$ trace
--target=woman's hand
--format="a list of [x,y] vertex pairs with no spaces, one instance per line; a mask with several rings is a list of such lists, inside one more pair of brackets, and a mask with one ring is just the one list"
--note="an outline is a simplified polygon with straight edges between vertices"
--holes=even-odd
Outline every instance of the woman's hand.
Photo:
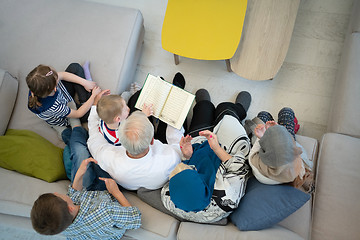
[[216,152],[217,150],[221,148],[218,142],[217,136],[212,132],[208,130],[203,131],[199,132],[199,135],[202,136],[206,137],[210,146],[212,150]]
[[199,132],[200,137],[201,136],[205,136],[207,139],[210,146],[210,147],[219,158],[222,162],[225,162],[231,158],[231,155],[226,152],[219,144],[216,134],[208,130],[207,130]]
[[189,135],[185,136],[187,137],[182,137],[180,141],[180,147],[183,155],[186,159],[190,159],[193,153],[193,150],[191,142],[192,137]]

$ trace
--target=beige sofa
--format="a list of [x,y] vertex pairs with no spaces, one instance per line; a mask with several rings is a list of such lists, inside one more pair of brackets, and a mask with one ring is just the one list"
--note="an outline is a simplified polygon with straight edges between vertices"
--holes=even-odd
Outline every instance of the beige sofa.
[[[54,131],[30,112],[26,106],[27,87],[25,81],[26,74],[35,66],[40,63],[50,64],[57,69],[63,69],[71,62],[82,62],[90,59],[93,78],[104,88],[109,88],[118,93],[127,88],[131,82],[139,56],[144,32],[142,15],[138,10],[114,7],[75,0],[1,0],[0,5],[0,69],[6,69],[0,72],[0,111],[0,135],[7,129],[29,129],[38,133],[58,146],[64,146]],[[142,211],[142,225],[140,229],[127,231],[125,237],[139,239],[296,239],[360,239],[360,230],[356,220],[360,219],[360,205],[356,203],[360,196],[360,164],[359,160],[360,150],[360,128],[356,121],[359,117],[360,111],[358,106],[360,91],[359,82],[360,36],[354,29],[359,30],[360,21],[357,17],[360,7],[359,0],[356,0],[357,4],[344,48],[341,70],[338,77],[338,86],[334,95],[334,110],[330,116],[329,133],[325,135],[320,145],[320,153],[318,158],[318,142],[314,139],[298,135],[298,140],[306,149],[310,159],[316,163],[317,179],[316,191],[312,199],[297,211],[272,228],[259,231],[240,231],[230,222],[225,226],[181,222],[153,208],[139,199],[135,194],[129,192],[125,193],[130,202]],[[0,168],[0,228],[25,234],[17,238],[32,236],[34,240],[40,238],[32,229],[29,217],[32,203],[42,192],[66,192],[69,181],[65,180],[51,183]],[[61,235],[52,238],[62,239]]]

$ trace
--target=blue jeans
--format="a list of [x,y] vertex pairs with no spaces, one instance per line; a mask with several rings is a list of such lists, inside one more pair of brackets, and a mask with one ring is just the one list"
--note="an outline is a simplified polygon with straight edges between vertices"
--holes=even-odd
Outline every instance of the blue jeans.
[[[87,131],[82,127],[76,127],[71,130],[70,128],[63,131],[63,139],[68,141],[64,142],[69,146],[71,153],[70,159],[72,163],[71,174],[71,182],[73,182],[75,175],[83,160],[88,159],[86,158],[92,157],[90,153],[87,146],[87,140],[89,136]],[[83,178],[83,187],[87,190],[91,191],[96,190],[106,190],[105,183],[98,178],[100,177],[111,178],[109,174],[103,170],[95,163],[91,162],[88,166],[87,170]]]

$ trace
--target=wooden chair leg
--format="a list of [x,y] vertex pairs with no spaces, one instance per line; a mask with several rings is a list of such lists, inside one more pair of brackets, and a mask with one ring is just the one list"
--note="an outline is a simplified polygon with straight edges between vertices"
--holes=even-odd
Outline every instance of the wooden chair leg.
[[225,60],[228,72],[232,72],[230,61],[230,59],[227,59]]
[[179,63],[179,56],[175,54],[174,55],[174,60],[176,65],[180,64]]

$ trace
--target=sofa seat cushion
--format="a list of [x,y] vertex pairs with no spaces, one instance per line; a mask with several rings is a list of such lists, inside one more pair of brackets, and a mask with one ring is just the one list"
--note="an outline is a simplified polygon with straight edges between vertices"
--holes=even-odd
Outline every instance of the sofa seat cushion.
[[237,227],[230,223],[226,226],[220,226],[204,224],[200,224],[188,222],[182,222],[179,227],[177,239],[180,240],[207,239],[205,240],[225,240],[230,239],[234,240],[238,239],[239,240],[243,239],[252,240],[262,240],[264,239],[269,240],[290,239],[292,240],[303,239],[302,237],[293,232],[282,227],[277,225],[271,228],[266,229],[258,231],[240,231]]
[[0,187],[1,191],[0,198],[0,213],[11,215],[21,216],[29,218],[31,209],[34,202],[41,194],[46,193],[50,193],[57,192],[62,194],[66,194],[70,183],[71,182],[67,180],[63,180],[51,183],[42,180],[27,176],[21,174],[14,171],[7,170],[3,168],[0,168]]
[[4,135],[8,125],[15,103],[18,90],[18,81],[9,73],[4,70],[0,69],[0,104],[1,102],[0,109],[0,136]]
[[334,133],[328,133],[323,136],[318,162],[318,169],[315,189],[316,193],[314,201],[314,213],[313,220],[312,239],[316,240],[325,239],[359,239],[360,233],[359,223],[360,207],[359,201],[360,197],[360,164],[359,160],[360,152],[360,139]]
[[[138,207],[141,213],[141,218],[142,224],[141,229],[145,230],[152,233],[156,239],[160,238],[161,239],[175,239],[177,230],[179,225],[179,221],[172,217],[168,215],[157,210],[146,203],[139,199],[136,193],[124,191],[125,196],[132,205]],[[147,239],[149,237],[141,238],[142,231],[135,230],[133,231],[131,230],[126,232],[126,235],[133,237],[137,239]]]

